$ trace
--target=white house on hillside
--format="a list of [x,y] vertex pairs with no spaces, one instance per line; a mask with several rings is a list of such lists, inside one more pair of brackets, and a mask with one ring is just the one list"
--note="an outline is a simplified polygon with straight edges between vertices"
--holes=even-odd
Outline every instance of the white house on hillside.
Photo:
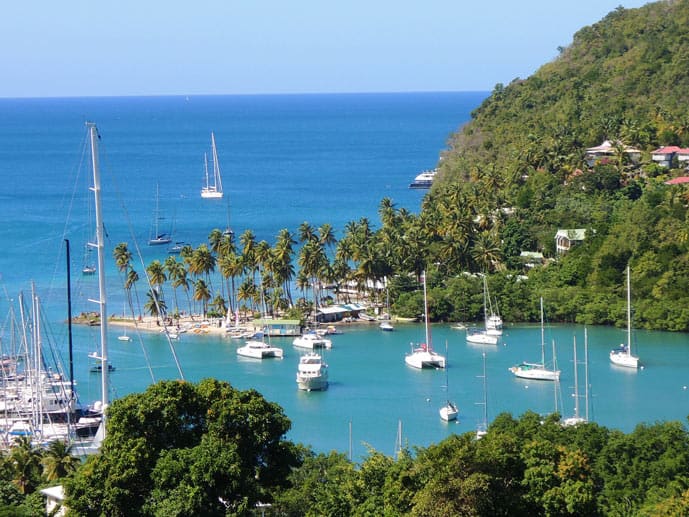
[[585,240],[587,229],[559,229],[556,234],[555,238],[556,244],[556,252],[559,254],[563,254],[570,250],[573,246],[582,242]]

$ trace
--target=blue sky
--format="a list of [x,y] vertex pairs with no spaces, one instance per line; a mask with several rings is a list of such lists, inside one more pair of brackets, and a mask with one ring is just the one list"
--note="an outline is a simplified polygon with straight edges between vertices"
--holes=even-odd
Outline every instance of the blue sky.
[[50,97],[54,96],[359,92],[450,91],[492,90],[497,83],[507,84],[516,77],[528,77],[541,65],[555,58],[558,46],[568,46],[578,28],[597,22],[616,7],[635,8],[649,2],[630,0],[531,0],[515,1],[443,0],[349,0],[340,2],[323,0],[198,0],[190,3],[173,0],[67,0],[63,2],[38,0],[5,3],[0,18],[0,97]]

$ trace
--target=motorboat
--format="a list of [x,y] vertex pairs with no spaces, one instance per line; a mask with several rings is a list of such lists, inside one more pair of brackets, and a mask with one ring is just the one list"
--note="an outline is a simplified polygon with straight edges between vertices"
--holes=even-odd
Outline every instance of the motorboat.
[[318,349],[323,348],[328,349],[332,348],[332,341],[313,332],[307,332],[297,337],[293,341],[294,347],[309,349]]
[[283,359],[283,350],[280,348],[271,346],[263,341],[255,340],[247,340],[244,346],[237,348],[237,354],[241,356],[258,359],[271,358],[271,357]]
[[296,379],[299,390],[311,391],[326,390],[328,386],[328,366],[323,360],[321,355],[315,352],[311,352],[304,355],[300,358]]
[[418,174],[410,184],[409,188],[423,189],[427,189],[431,187],[437,173],[437,169],[432,170],[425,170]]

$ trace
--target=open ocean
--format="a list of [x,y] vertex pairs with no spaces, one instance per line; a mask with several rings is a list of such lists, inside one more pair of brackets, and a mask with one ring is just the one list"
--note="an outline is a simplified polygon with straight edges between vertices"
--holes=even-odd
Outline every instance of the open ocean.
[[[163,223],[173,230],[173,240],[199,245],[213,229],[231,226],[237,237],[248,228],[271,244],[281,228],[295,232],[304,220],[316,227],[330,222],[339,237],[346,223],[366,217],[379,228],[378,207],[384,197],[416,213],[425,192],[407,188],[419,171],[434,168],[450,134],[466,122],[488,93],[452,93],[37,99],[0,99],[0,202],[0,284],[5,295],[0,300],[0,314],[4,314],[22,291],[27,297],[33,285],[44,307],[52,334],[66,357],[66,312],[64,238],[71,242],[74,312],[97,309],[84,300],[94,293],[96,277],[81,277],[84,247],[95,231],[88,187],[90,172],[85,151],[86,121],[94,121],[99,128],[104,220],[108,250],[107,266],[108,314],[123,313],[122,281],[110,255],[119,242],[138,243],[144,263],[168,257],[164,247],[147,247],[158,189]],[[325,354],[330,367],[331,388],[321,394],[297,391],[295,377],[299,354],[288,340],[272,340],[286,350],[284,360],[252,361],[236,357],[237,342],[220,336],[184,335],[175,345],[186,380],[213,376],[242,389],[254,388],[282,406],[294,425],[288,437],[325,452],[334,449],[361,458],[369,446],[392,455],[401,423],[404,443],[426,447],[453,433],[473,431],[481,418],[483,348],[465,343],[464,333],[442,325],[432,326],[435,348],[443,351],[447,341],[449,358],[448,379],[443,371],[416,371],[405,366],[404,353],[424,336],[421,324],[398,324],[395,332],[383,333],[375,325],[346,327],[343,335],[333,336],[333,349]],[[592,327],[589,332],[590,419],[629,432],[639,422],[674,419],[685,421],[689,410],[689,340],[685,334],[635,332],[635,346],[646,368],[632,372],[609,365],[607,351],[625,339],[624,330]],[[575,335],[583,357],[583,327],[557,325],[548,330],[548,342],[555,339],[562,378],[558,391],[552,383],[516,380],[506,369],[513,364],[540,358],[540,328],[532,326],[514,326],[508,325],[500,346],[487,347],[488,418],[507,410],[517,416],[529,409],[546,414],[557,408],[567,417],[573,414],[572,342]],[[161,335],[142,333],[127,344],[115,340],[121,329],[110,326],[109,356],[116,369],[111,378],[113,397],[144,389],[151,381],[178,377],[170,349]],[[75,327],[75,367],[81,401],[100,399],[99,375],[88,373],[88,353],[97,349],[98,329]],[[203,153],[210,151],[210,131],[215,133],[225,192],[223,200],[201,200],[199,193],[203,180]],[[459,423],[442,423],[437,411],[448,395],[460,405]],[[580,363],[580,393],[584,392],[583,367]]]

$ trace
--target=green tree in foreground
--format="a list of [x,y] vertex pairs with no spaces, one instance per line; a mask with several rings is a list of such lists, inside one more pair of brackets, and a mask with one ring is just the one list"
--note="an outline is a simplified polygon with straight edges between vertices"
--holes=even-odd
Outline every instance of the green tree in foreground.
[[89,458],[77,475],[66,483],[67,505],[78,515],[134,516],[139,515],[240,515],[248,513],[258,501],[271,501],[271,491],[285,482],[288,472],[301,462],[298,448],[283,438],[291,424],[278,405],[267,401],[256,390],[238,391],[227,383],[207,378],[197,384],[180,381],[163,381],[151,386],[143,393],[130,395],[115,401],[109,409],[107,433],[99,455]]

